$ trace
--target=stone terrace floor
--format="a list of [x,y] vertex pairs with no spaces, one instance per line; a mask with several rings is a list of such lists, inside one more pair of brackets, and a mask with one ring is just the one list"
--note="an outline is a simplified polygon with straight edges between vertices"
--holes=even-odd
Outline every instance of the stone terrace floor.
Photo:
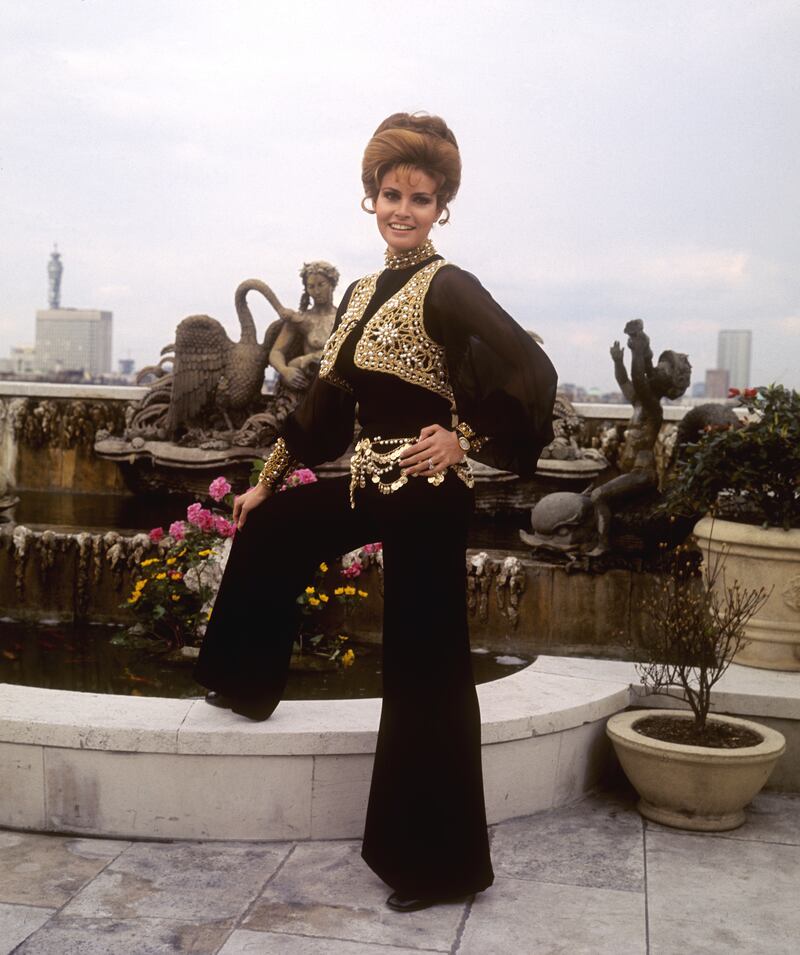
[[761,793],[749,808],[747,824],[725,834],[692,834],[643,821],[635,810],[635,794],[621,781],[574,804],[490,827],[496,882],[476,898],[411,914],[395,914],[384,905],[388,890],[360,860],[358,840],[252,843],[142,842],[33,834],[0,829],[0,955],[158,955],[177,952],[198,955],[413,955],[424,951],[467,955],[705,955],[780,955],[800,952],[800,795]]

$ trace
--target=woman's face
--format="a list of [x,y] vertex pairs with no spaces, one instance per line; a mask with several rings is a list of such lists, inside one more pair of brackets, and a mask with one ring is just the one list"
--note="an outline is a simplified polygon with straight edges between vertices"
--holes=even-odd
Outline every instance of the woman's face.
[[411,250],[425,242],[432,226],[440,214],[437,199],[437,181],[421,169],[413,169],[407,174],[398,174],[396,170],[390,170],[383,176],[375,203],[375,207],[378,229],[392,252],[398,253]]

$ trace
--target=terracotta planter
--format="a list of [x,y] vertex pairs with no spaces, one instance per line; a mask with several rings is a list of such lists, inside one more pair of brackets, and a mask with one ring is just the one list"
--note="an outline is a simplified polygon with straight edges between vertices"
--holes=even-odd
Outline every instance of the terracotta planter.
[[766,528],[705,517],[695,526],[694,532],[704,556],[709,552],[716,555],[722,551],[725,558],[725,577],[729,586],[735,579],[747,588],[774,588],[768,600],[746,627],[747,643],[734,658],[736,663],[748,666],[782,670],[800,670],[800,529],[785,531],[779,528]]
[[763,787],[786,746],[783,735],[769,727],[744,719],[716,714],[708,719],[747,727],[761,736],[763,741],[757,745],[735,749],[703,747],[663,741],[641,734],[633,728],[636,722],[652,715],[662,716],[666,714],[689,720],[693,719],[692,712],[666,709],[640,709],[617,713],[607,721],[606,730],[626,775],[641,797],[636,807],[643,816],[659,823],[684,829],[704,831],[722,831],[737,828],[745,821],[744,808]]

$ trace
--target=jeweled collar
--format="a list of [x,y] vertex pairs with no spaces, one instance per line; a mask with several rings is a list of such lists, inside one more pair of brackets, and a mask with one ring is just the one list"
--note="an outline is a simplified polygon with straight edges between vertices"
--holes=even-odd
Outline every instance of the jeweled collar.
[[420,263],[437,254],[435,249],[431,240],[427,239],[423,244],[413,249],[400,253],[394,253],[387,247],[385,254],[385,268],[397,270],[407,268]]

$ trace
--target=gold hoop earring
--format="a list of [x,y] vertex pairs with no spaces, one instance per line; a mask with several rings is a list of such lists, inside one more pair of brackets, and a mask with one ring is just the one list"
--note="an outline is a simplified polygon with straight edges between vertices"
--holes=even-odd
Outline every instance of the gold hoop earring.
[[[367,200],[372,197],[364,196],[361,201],[361,206],[362,210],[369,214],[376,214],[375,208],[368,208],[365,204]],[[372,200],[374,205],[374,198],[373,200]]]

